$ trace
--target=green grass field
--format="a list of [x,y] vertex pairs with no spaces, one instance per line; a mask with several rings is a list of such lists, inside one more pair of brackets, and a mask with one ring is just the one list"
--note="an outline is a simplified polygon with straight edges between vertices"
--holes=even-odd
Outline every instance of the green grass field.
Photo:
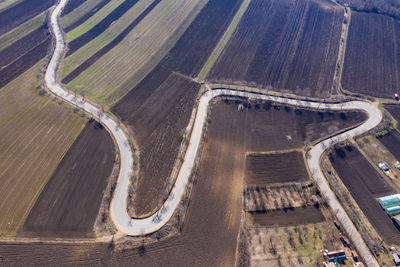
[[13,236],[26,217],[43,187],[57,166],[84,126],[87,119],[74,112],[72,107],[48,95],[40,96],[36,87],[37,81],[36,76],[44,61],[41,61],[9,84],[0,89],[0,185],[0,236]]
[[76,22],[78,20],[90,10],[96,6],[102,0],[86,0],[85,2],[68,14],[62,17],[60,21],[62,27],[65,28]]

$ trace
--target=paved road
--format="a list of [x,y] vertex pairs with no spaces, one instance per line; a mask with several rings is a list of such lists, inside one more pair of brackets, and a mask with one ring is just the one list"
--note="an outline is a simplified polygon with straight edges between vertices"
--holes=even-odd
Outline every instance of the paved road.
[[[127,198],[129,182],[131,176],[133,163],[132,152],[127,137],[116,122],[104,113],[102,121],[115,140],[119,149],[121,166],[117,184],[111,204],[110,212],[112,220],[120,232],[127,235],[140,235],[155,232],[169,221],[183,196],[192,171],[199,147],[210,100],[218,96],[224,95],[237,96],[279,102],[301,107],[329,110],[362,110],[369,114],[369,119],[361,125],[356,128],[331,138],[318,144],[312,148],[308,162],[309,167],[323,194],[327,199],[330,205],[337,213],[337,217],[348,233],[350,238],[368,266],[379,266],[363,241],[360,235],[331,190],[320,168],[319,162],[321,155],[325,149],[334,143],[342,141],[351,136],[355,136],[374,128],[382,120],[382,115],[379,109],[374,105],[366,102],[356,101],[339,104],[327,104],[290,99],[224,89],[220,89],[206,92],[200,99],[195,121],[187,150],[175,184],[168,199],[156,213],[146,219],[131,219],[127,212]],[[64,53],[64,40],[58,22],[59,15],[68,0],[61,0],[51,14],[51,24],[56,40],[56,47],[45,74],[45,81],[48,89],[58,96],[84,110],[93,116],[97,116],[101,111],[96,107],[84,101],[65,91],[57,82],[56,71]]]

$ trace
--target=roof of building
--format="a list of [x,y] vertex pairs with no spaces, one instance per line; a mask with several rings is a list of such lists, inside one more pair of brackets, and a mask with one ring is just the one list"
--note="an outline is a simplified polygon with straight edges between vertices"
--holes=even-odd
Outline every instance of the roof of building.
[[394,252],[392,254],[393,259],[395,263],[395,264],[399,264],[400,262],[400,258],[398,253]]
[[393,206],[395,207],[390,207],[385,209],[386,211],[389,215],[398,214],[400,213],[400,206]]
[[378,198],[378,200],[380,204],[384,209],[396,206],[400,206],[400,194],[393,194],[395,195],[391,195],[383,197]]

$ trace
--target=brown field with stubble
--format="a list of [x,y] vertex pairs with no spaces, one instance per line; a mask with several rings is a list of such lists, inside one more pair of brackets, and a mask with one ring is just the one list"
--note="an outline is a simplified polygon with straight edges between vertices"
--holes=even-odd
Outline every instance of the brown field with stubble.
[[90,120],[62,160],[44,188],[35,204],[31,210],[19,234],[19,235],[24,236],[57,237],[69,237],[92,236],[94,222],[99,211],[100,203],[110,175],[113,168],[116,155],[114,143],[107,130],[97,123]]
[[281,183],[299,181],[304,181],[308,179],[308,175],[305,164],[302,152],[298,151],[294,151],[290,152],[284,153],[254,154],[250,153],[246,155],[246,176],[245,180],[246,184],[262,184]]
[[278,91],[295,93],[300,95],[324,97],[329,97],[337,58],[343,13],[343,9],[327,1],[287,0],[266,1],[260,0],[254,0],[250,4],[246,12],[238,25],[236,30],[208,76],[207,80],[218,83],[249,84],[254,87],[269,88]]
[[343,78],[342,82],[343,88],[352,92],[379,97],[390,98],[393,94],[397,92],[400,85],[400,77],[399,72],[400,66],[399,49],[398,44],[400,40],[400,24],[396,19],[386,16],[373,13],[356,12],[352,12],[346,51],[343,73]]

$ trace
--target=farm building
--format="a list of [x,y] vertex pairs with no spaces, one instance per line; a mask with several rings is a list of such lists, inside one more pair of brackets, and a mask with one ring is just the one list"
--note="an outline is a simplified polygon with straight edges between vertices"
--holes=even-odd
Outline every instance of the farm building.
[[336,263],[341,262],[347,259],[346,255],[344,250],[340,250],[338,251],[333,251],[328,253],[327,255],[330,262],[332,262]]
[[386,211],[388,215],[395,215],[400,213],[400,194],[393,194],[395,195],[384,196],[386,197],[381,197],[377,199],[380,204],[385,211]]

